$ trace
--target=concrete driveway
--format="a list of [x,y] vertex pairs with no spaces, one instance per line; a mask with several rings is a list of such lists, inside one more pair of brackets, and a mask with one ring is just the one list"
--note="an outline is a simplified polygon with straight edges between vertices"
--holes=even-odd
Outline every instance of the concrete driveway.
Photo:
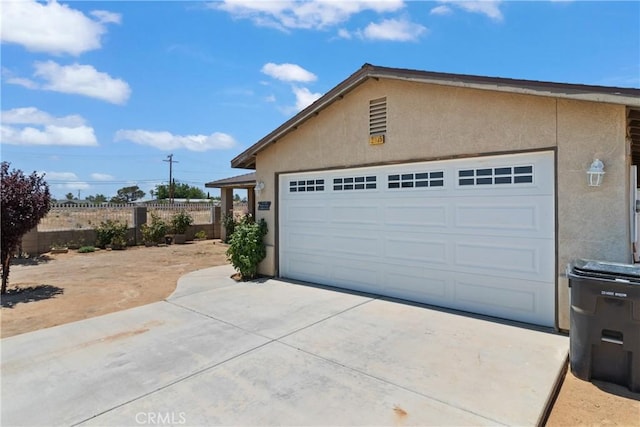
[[568,337],[515,325],[385,299],[274,280],[239,284],[230,279],[231,267],[223,266],[195,272],[181,278],[175,293],[165,301],[2,340],[2,425],[90,425],[113,426],[168,425],[538,425],[565,365],[568,353]]

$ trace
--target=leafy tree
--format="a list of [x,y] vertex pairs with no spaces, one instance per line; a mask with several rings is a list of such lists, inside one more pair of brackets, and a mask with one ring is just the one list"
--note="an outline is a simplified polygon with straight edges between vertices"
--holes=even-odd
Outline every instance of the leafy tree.
[[103,203],[107,202],[107,198],[105,195],[101,194],[96,194],[95,196],[91,196],[91,195],[87,197],[87,201],[97,204]]
[[240,202],[241,200],[240,196],[238,194],[234,194],[233,201],[236,202]]
[[138,186],[130,186],[128,187],[123,187],[117,191],[117,196],[112,197],[111,202],[114,203],[129,203],[144,197],[145,196],[145,192],[141,190]]
[[50,208],[51,198],[48,185],[41,176],[34,172],[26,177],[21,170],[14,169],[9,171],[10,163],[2,162],[0,166],[1,186],[1,210],[0,214],[1,224],[1,239],[2,283],[0,293],[5,294],[8,281],[11,260],[20,243],[22,236],[37,225],[40,220],[46,215]]
[[74,197],[73,193],[70,192],[65,195],[66,200],[73,200],[74,198]]
[[[204,199],[208,198],[204,191],[199,188],[189,185],[185,183],[178,183],[174,183],[174,198],[185,199]],[[170,192],[169,185],[157,185],[155,190],[153,193],[159,200],[170,199]]]

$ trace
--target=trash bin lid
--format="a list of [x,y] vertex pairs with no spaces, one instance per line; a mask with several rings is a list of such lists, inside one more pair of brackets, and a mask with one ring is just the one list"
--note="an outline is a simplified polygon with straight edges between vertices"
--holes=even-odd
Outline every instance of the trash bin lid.
[[602,261],[578,259],[572,263],[572,272],[577,275],[586,276],[592,276],[611,279],[615,280],[616,278],[633,281],[634,282],[640,282],[640,266]]

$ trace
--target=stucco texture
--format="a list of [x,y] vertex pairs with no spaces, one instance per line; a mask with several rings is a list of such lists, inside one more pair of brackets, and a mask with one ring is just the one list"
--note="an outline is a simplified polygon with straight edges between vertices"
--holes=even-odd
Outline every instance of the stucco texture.
[[[265,219],[270,227],[267,237],[267,257],[260,265],[261,274],[277,275],[276,241],[277,237],[277,181],[279,173],[451,158],[547,149],[556,151],[557,173],[557,222],[558,324],[561,329],[568,329],[568,291],[563,269],[572,258],[584,257],[623,262],[630,262],[628,198],[628,160],[625,150],[625,106],[559,98],[454,87],[387,79],[371,79],[356,88],[287,135],[258,153],[256,163],[257,180],[266,184],[257,201],[268,200],[273,202],[271,211],[257,211],[257,217]],[[376,146],[369,145],[369,100],[387,98],[387,130],[385,144]],[[599,188],[587,187],[586,170],[595,156],[604,162],[606,170],[604,184]]]

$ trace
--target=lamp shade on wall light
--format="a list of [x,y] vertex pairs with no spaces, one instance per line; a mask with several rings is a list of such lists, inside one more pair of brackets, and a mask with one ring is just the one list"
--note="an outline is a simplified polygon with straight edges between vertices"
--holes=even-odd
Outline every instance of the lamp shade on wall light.
[[260,194],[262,190],[263,190],[265,186],[264,182],[258,182],[255,186],[254,191],[256,192],[254,193]]
[[603,181],[604,173],[605,175],[604,169],[604,165],[602,161],[596,158],[592,163],[590,167],[587,171],[588,181],[588,185],[592,187],[597,187],[601,185]]

